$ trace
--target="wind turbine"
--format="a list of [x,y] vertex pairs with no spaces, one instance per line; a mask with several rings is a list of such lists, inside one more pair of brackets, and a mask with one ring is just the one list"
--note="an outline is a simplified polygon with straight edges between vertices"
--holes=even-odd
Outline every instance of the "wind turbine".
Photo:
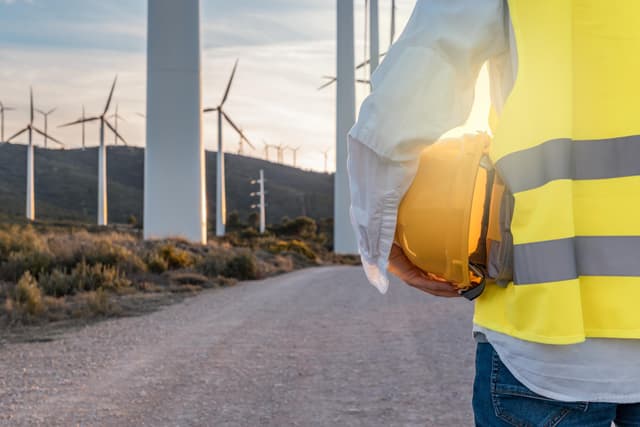
[[[248,140],[241,134],[240,135],[240,136],[237,154],[240,155],[244,155],[244,143],[246,143],[252,148],[250,149],[256,150],[256,147]],[[243,129],[239,129],[239,134],[241,130]]]
[[329,148],[322,152],[324,156],[324,167],[325,173],[329,173],[328,168],[328,155],[331,150],[331,148]]
[[1,121],[0,130],[0,142],[5,142],[4,136],[4,132],[5,112],[8,111],[14,111],[15,109],[10,107],[6,107],[0,100],[0,123]]
[[299,146],[295,148],[288,146],[284,148],[287,149],[291,151],[292,153],[293,167],[297,167],[297,152],[300,150],[301,146]]
[[223,110],[224,105],[228,98],[232,83],[234,79],[238,64],[238,60],[236,60],[229,80],[221,102],[217,107],[208,107],[203,110],[204,113],[217,112],[218,120],[218,139],[217,162],[217,177],[216,181],[217,185],[216,198],[216,236],[224,236],[225,232],[226,218],[226,189],[224,163],[224,153],[222,131],[223,118],[230,124],[239,135],[243,139],[253,147],[242,131]]
[[[379,53],[379,23],[378,0],[365,0],[365,15],[364,56],[365,60],[356,65],[355,70],[366,69],[367,66],[370,65],[369,75],[372,75],[379,63],[379,59],[385,56],[386,52]],[[392,0],[391,9],[391,45],[395,36],[395,0]],[[336,77],[326,75],[321,77],[327,81],[317,88],[319,91],[329,86],[336,82]],[[356,83],[371,85],[370,78],[357,78]],[[367,41],[369,41],[370,48],[367,50]],[[370,21],[370,31],[368,31],[368,24]],[[366,54],[369,49],[369,55]]]
[[[126,122],[126,119],[120,115],[119,114],[118,112],[119,108],[119,104],[116,104],[115,109],[115,113],[109,116],[109,118],[113,118],[114,120],[114,127],[116,132],[118,131],[118,124],[119,120],[122,120]],[[114,145],[117,145],[118,138],[117,134],[118,133],[114,133]]]
[[[44,133],[47,134],[48,130],[48,116],[55,112],[57,108],[55,107],[48,111],[44,111],[36,108],[36,111],[44,117]],[[47,145],[48,139],[46,135],[44,137],[44,148],[47,148]]]
[[33,126],[34,118],[34,105],[32,88],[30,88],[30,120],[27,126],[9,138],[6,142],[10,142],[22,134],[28,131],[27,162],[27,171],[26,206],[26,217],[32,221],[35,219],[35,206],[34,183],[34,156],[33,133],[34,131],[48,139],[49,139],[64,147],[64,144],[46,133]]
[[103,113],[99,116],[84,118],[65,124],[58,127],[67,127],[75,125],[100,120],[100,144],[98,152],[98,225],[104,226],[108,224],[107,197],[107,178],[106,174],[107,170],[107,153],[105,141],[105,126],[109,128],[125,145],[128,145],[126,141],[111,124],[107,119],[107,115],[110,107],[117,80],[117,75],[113,82]]

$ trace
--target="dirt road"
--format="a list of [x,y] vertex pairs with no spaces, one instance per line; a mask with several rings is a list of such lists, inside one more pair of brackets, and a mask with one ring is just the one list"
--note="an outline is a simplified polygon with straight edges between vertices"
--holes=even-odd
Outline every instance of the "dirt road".
[[0,425],[129,426],[472,426],[470,406],[474,344],[471,335],[471,304],[465,300],[435,299],[399,283],[392,283],[389,293],[382,297],[366,280],[358,267],[327,267],[300,271],[288,275],[204,293],[146,316],[111,320],[66,333],[56,341],[5,345],[0,348]]

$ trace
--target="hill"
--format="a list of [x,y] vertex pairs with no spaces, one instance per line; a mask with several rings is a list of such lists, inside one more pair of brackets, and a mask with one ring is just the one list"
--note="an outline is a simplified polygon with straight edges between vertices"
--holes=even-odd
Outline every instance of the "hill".
[[[304,215],[317,219],[333,217],[333,175],[306,171],[262,160],[226,153],[227,197],[228,214],[237,210],[243,220],[248,217],[255,199],[248,195],[258,187],[249,182],[258,177],[260,168],[265,170],[267,198],[267,223],[279,222],[283,216],[293,217]],[[53,150],[35,147],[35,181],[36,217],[40,219],[95,222],[97,207],[97,148],[61,150]],[[117,223],[126,223],[131,214],[141,220],[143,207],[144,148],[135,147],[109,146],[107,156],[109,221]],[[26,149],[25,145],[3,144],[0,148],[0,216],[11,217],[24,216],[26,177]],[[210,224],[215,224],[215,198],[216,152],[206,151],[206,182]]]

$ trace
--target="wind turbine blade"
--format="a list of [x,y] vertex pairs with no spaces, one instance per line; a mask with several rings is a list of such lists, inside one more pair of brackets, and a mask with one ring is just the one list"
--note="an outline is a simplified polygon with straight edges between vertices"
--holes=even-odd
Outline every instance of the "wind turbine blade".
[[106,114],[108,111],[112,100],[117,80],[117,74],[113,82],[109,96],[104,110],[103,115],[107,115]]
[[228,97],[232,83],[234,79],[238,64],[238,59],[236,59],[227,87],[222,100],[220,104],[220,106],[224,105]]
[[222,113],[226,121],[232,126],[245,142],[247,142],[255,151],[255,147],[248,139],[244,134],[242,130],[233,122],[227,114],[223,111]]
[[29,130],[29,126],[21,130],[6,140],[6,142],[9,142],[16,138],[24,133]]
[[218,111],[219,107],[214,107],[216,108],[210,107],[203,109],[204,114],[205,113],[214,112],[214,111]]
[[35,110],[36,112],[41,114],[43,115],[47,114],[45,112],[37,108],[35,108]]
[[110,123],[106,120],[103,121],[116,136],[119,139],[124,143],[124,145],[128,146],[128,144],[127,142]]
[[31,86],[30,89],[30,124],[33,124],[34,118],[34,110],[33,91]]
[[82,118],[72,122],[57,126],[59,128],[72,126],[78,124],[80,124],[84,122],[88,122],[95,121],[101,119],[98,117],[89,117],[91,118],[86,118],[82,119]]
[[337,78],[332,78],[331,80],[323,84],[317,88],[318,91],[323,89],[331,85],[337,81]]
[[7,107],[3,107],[3,109],[2,107],[3,111],[13,111],[17,110],[15,108]]
[[62,146],[65,144],[55,138],[38,129],[39,128],[32,127],[33,130],[43,136],[57,143]]
[[142,113],[136,112],[135,114],[140,117],[142,118],[146,118],[146,115]]
[[336,79],[336,77],[335,76],[323,75],[324,76],[320,76],[324,79]]
[[371,83],[370,80],[366,79],[356,79],[356,82],[360,83],[369,84]]
[[46,113],[46,115],[50,115],[51,114],[57,110],[57,107],[53,108]]

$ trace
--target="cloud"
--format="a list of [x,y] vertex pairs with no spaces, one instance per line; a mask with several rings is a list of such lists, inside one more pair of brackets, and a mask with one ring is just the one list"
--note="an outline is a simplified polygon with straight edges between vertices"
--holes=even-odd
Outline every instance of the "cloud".
[[[335,2],[323,0],[247,0],[241,1],[203,0],[203,54],[202,58],[203,98],[204,105],[218,105],[235,59],[240,58],[239,69],[226,108],[229,115],[241,126],[259,150],[251,155],[262,155],[262,140],[294,146],[303,145],[298,158],[303,167],[322,170],[324,166],[322,151],[335,144],[334,87],[316,91],[323,74],[333,74],[335,69]],[[115,99],[127,121],[120,124],[123,135],[134,145],[143,145],[145,140],[145,122],[135,114],[145,112],[146,88],[146,0],[80,0],[34,1],[27,7],[24,0],[15,0],[15,4],[4,9],[0,17],[0,77],[2,102],[20,109],[7,115],[7,134],[24,125],[28,119],[28,89],[33,84],[37,106],[44,108],[60,107],[50,118],[50,132],[72,147],[80,145],[80,128],[55,128],[59,124],[77,119],[84,103],[88,114],[95,114],[103,108],[114,74],[120,74]],[[216,149],[216,130],[214,116],[205,115],[203,125],[205,147],[210,150]],[[412,9],[413,0],[397,1],[400,9],[398,28],[402,26]],[[224,127],[224,141],[229,152],[236,151],[238,139],[232,129]],[[97,126],[87,126],[87,143],[95,145],[98,139]],[[361,7],[356,13],[356,29],[363,28]],[[359,60],[363,55],[360,35],[356,53]],[[387,28],[386,16],[381,8],[381,28]],[[366,94],[364,87],[358,87],[359,100]],[[381,30],[381,44],[386,47],[385,30]],[[8,0],[0,0],[0,4],[8,4]]]

